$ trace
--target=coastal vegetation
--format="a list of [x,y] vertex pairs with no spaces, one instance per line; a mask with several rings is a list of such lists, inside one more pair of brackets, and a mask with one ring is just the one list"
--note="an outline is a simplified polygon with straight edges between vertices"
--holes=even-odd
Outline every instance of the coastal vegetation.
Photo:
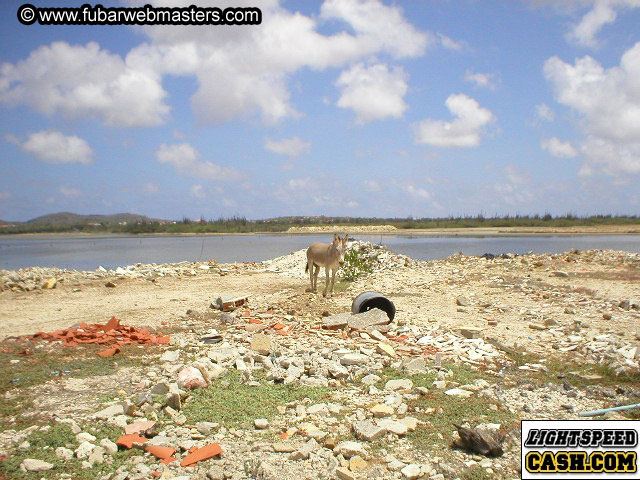
[[68,213],[61,213],[44,216],[25,222],[0,222],[0,233],[10,234],[31,233],[98,233],[145,234],[161,233],[168,234],[237,233],[284,232],[293,227],[331,225],[342,228],[367,225],[391,225],[399,229],[431,229],[483,227],[488,228],[521,227],[566,227],[620,225],[640,225],[640,217],[636,215],[630,216],[598,215],[590,216],[578,216],[570,213],[556,217],[548,213],[541,215],[512,215],[487,217],[483,215],[435,218],[380,218],[313,216],[294,216],[257,220],[250,220],[241,216],[213,219],[202,218],[195,220],[185,217],[177,221],[152,219],[141,215],[130,214],[106,215],[79,215]]

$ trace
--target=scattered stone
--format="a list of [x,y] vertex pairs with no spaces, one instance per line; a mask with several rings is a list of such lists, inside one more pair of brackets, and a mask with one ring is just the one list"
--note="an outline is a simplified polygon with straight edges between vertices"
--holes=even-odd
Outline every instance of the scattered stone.
[[36,472],[47,471],[53,469],[56,465],[40,460],[27,458],[22,461],[20,466],[21,470],[29,472]]
[[463,327],[459,330],[461,335],[468,339],[473,339],[482,338],[482,335],[483,331],[481,328],[471,327]]
[[118,452],[118,447],[114,442],[107,438],[101,439],[100,446],[105,449],[105,454],[110,455],[114,455]]
[[57,447],[55,451],[56,455],[61,458],[66,460],[70,460],[72,459],[74,455],[73,451],[67,448],[63,447]]
[[373,308],[373,309],[360,313],[352,315],[348,320],[348,327],[355,330],[367,330],[377,326],[389,324],[390,320],[386,312],[377,308]]
[[115,404],[104,409],[94,414],[93,417],[94,418],[102,420],[106,420],[124,414],[124,407],[120,404]]
[[464,307],[464,306],[468,306],[471,304],[470,303],[469,299],[465,296],[458,296],[456,299],[456,305]]
[[172,363],[177,362],[180,356],[180,352],[177,350],[173,350],[169,351],[165,351],[162,356],[161,355],[160,361],[164,362],[168,362]]
[[336,362],[330,362],[328,365],[328,372],[331,377],[337,379],[342,379],[347,378],[349,374],[349,370],[345,367],[341,365]]
[[465,398],[473,395],[473,391],[466,390],[459,388],[456,387],[443,392],[447,395],[461,397]]
[[373,385],[381,380],[381,379],[382,378],[377,375],[373,374],[369,374],[365,376],[361,379],[362,383],[369,386]]
[[418,423],[418,421],[416,418],[407,416],[408,417],[401,418],[399,421],[407,427],[408,431],[415,431],[417,427]]
[[393,357],[397,356],[396,355],[394,348],[390,345],[389,344],[380,342],[381,343],[378,343],[376,348],[377,352],[381,354],[386,355]]
[[352,441],[344,441],[335,446],[333,450],[335,454],[343,455],[347,459],[359,454],[362,458],[367,458],[367,454],[364,446],[360,443]]
[[419,465],[414,464],[410,464],[402,468],[401,472],[404,477],[409,480],[414,480],[419,478],[423,476],[423,473]]
[[259,333],[253,335],[250,346],[251,349],[262,355],[268,355],[272,352],[274,348],[272,338],[270,335]]
[[366,363],[369,361],[369,357],[367,355],[355,353],[350,353],[345,355],[340,359],[340,363],[346,366],[361,365]]
[[178,387],[187,390],[193,390],[199,388],[206,388],[208,384],[204,377],[199,369],[193,366],[187,366],[182,369],[178,375],[177,380]]
[[385,390],[392,391],[398,391],[407,392],[412,390],[413,384],[412,380],[408,379],[397,379],[395,380],[389,380],[385,385]]
[[289,443],[278,442],[272,445],[275,452],[282,453],[291,453],[296,451],[297,449],[295,446]]
[[342,329],[347,327],[350,316],[351,318],[351,313],[345,312],[346,313],[341,313],[326,317],[322,319],[323,328],[332,330],[337,329]]
[[259,418],[261,419],[256,419],[254,420],[254,424],[257,429],[265,429],[269,427],[269,422],[268,420],[264,418]]
[[363,420],[356,422],[353,426],[354,432],[357,438],[367,441],[373,441],[377,439],[382,437],[386,433],[386,429],[376,424],[369,420]]
[[364,460],[361,456],[357,455],[352,457],[349,461],[349,469],[353,472],[360,472],[368,469],[369,466],[366,460]]
[[369,410],[373,413],[374,417],[379,418],[385,417],[392,416],[395,412],[394,408],[389,405],[385,404],[377,404]]
[[400,422],[388,419],[383,419],[378,422],[378,426],[384,429],[388,432],[392,433],[396,435],[402,436],[407,434],[408,428],[407,426]]
[[352,472],[347,469],[343,467],[338,467],[335,472],[336,477],[340,480],[354,480],[357,478],[356,477]]

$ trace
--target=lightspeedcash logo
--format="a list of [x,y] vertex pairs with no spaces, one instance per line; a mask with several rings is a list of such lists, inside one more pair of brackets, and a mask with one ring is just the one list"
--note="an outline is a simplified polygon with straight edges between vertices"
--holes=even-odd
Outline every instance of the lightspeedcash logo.
[[635,479],[640,478],[638,466],[640,421],[528,421],[522,422],[522,479],[602,479]]

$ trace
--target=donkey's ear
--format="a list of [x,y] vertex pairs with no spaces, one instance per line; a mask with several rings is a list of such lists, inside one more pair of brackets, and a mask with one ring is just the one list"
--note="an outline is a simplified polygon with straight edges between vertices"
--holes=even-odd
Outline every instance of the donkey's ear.
[[334,233],[334,237],[333,240],[334,242],[340,240],[340,239],[337,233]]
[[346,244],[348,241],[348,234],[345,234],[345,235],[343,239],[343,243]]

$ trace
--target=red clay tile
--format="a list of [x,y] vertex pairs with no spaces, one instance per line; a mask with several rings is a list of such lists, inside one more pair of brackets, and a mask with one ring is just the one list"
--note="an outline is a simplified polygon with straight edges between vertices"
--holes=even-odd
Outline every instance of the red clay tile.
[[173,456],[172,456],[165,459],[161,460],[161,464],[162,463],[166,465],[167,465],[172,462],[177,460],[177,458]]
[[[104,325],[95,323],[91,325],[84,323],[62,330],[57,330],[51,333],[39,332],[29,337],[22,337],[31,339],[40,338],[50,341],[54,341],[61,340],[65,346],[72,347],[81,344],[87,344],[91,343],[101,345],[111,345],[115,343],[120,347],[127,344],[137,343],[145,345],[152,344],[168,344],[170,341],[170,336],[154,336],[148,329],[122,325],[117,318],[113,317]],[[120,350],[116,346],[116,352],[109,349],[99,353],[103,356],[109,356]]]
[[120,325],[119,321],[116,317],[112,317],[107,323],[104,327],[104,332],[109,331],[115,329],[117,329]]
[[150,445],[150,446],[145,447],[145,450],[161,460],[166,460],[171,458],[175,461],[175,457],[172,456],[176,451],[174,448],[161,446]]
[[276,330],[281,330],[286,327],[286,325],[281,323],[276,323],[272,325],[272,328]]
[[185,467],[221,454],[222,452],[220,445],[216,443],[212,443],[204,447],[197,449],[188,455],[183,460],[180,464],[183,467]]
[[131,434],[129,435],[124,435],[116,440],[116,444],[124,447],[128,449],[132,448],[133,443],[144,443],[148,441],[148,439],[140,436],[136,434]]
[[97,353],[97,355],[101,356],[102,357],[109,357],[114,355],[120,351],[120,347],[112,347],[110,348]]
[[257,319],[249,319],[249,321],[248,322],[252,324],[262,324],[263,322],[261,320]]

